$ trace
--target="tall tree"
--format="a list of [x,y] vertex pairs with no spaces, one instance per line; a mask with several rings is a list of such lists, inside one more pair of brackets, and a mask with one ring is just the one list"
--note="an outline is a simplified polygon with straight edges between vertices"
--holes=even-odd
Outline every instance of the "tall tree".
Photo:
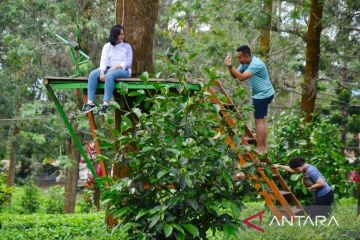
[[7,181],[7,186],[13,186],[14,184],[16,168],[16,138],[20,131],[20,128],[16,125],[15,125],[11,127],[12,133],[11,135],[10,133],[10,140],[11,138],[9,145],[9,161],[10,159],[9,165]]
[[270,47],[271,22],[272,16],[272,0],[264,0],[262,9],[263,9],[264,18],[261,24],[262,25],[259,42],[260,44],[260,54],[261,58],[267,62],[269,57]]
[[301,109],[305,117],[306,121],[311,121],[312,117],[315,107],[316,94],[317,90],[316,91],[318,77],[320,56],[320,41],[322,26],[323,0],[312,0],[311,3],[310,18],[308,26],[307,37],[306,55],[305,78],[302,92],[301,105]]
[[123,25],[125,29],[126,39],[131,45],[133,49],[134,56],[132,68],[133,76],[139,76],[143,71],[154,72],[153,61],[153,46],[155,25],[158,14],[159,0],[118,0],[116,6],[116,22]]
[[77,186],[77,182],[79,174],[79,165],[80,155],[78,150],[76,149],[75,144],[72,138],[71,137],[68,141],[67,151],[68,157],[70,161],[71,164],[66,170],[65,188],[64,211],[66,213],[74,213],[75,209],[76,196]]
[[[133,76],[139,76],[143,71],[153,72],[154,69],[153,64],[153,42],[155,29],[155,25],[158,13],[159,4],[159,0],[136,0],[132,1],[128,0],[117,1],[116,10],[116,22],[123,25],[125,29],[126,39],[131,45],[133,49],[133,63],[132,68]],[[114,167],[114,174],[120,177],[124,177],[127,173],[126,167],[115,164]],[[115,128],[119,129],[119,124],[121,117],[119,110],[115,110]],[[119,100],[119,96],[115,93],[115,101]]]
[[[79,176],[79,168],[80,154],[75,144],[74,140],[70,137],[69,141],[67,154],[71,164],[66,170],[65,188],[64,211],[66,213],[74,213],[75,209],[76,198],[77,190],[77,184]],[[82,98],[80,95],[80,91],[76,89],[76,96],[77,106],[79,110],[83,104]],[[73,126],[77,136],[81,142],[82,136],[79,132],[78,128],[78,124],[73,120]]]

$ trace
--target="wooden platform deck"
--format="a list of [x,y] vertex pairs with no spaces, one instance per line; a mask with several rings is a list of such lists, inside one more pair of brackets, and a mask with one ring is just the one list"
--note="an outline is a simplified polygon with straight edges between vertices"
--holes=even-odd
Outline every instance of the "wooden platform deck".
[[[128,78],[124,79],[117,79],[115,85],[115,89],[121,89],[121,84],[125,84],[128,89],[155,89],[156,84],[163,84],[171,88],[177,88],[181,86],[178,80],[172,79],[150,79],[146,82],[145,82],[138,78]],[[85,77],[78,77],[74,78],[66,77],[61,77],[46,76],[44,79],[44,85],[50,84],[53,89],[87,89],[87,83],[88,79]],[[186,84],[189,89],[196,91],[200,90],[200,85],[196,82],[188,81]],[[104,82],[99,82],[98,89],[104,89]]]

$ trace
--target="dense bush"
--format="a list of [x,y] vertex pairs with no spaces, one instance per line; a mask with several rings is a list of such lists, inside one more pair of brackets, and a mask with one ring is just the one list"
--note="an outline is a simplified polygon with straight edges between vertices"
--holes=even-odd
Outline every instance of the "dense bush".
[[28,214],[35,213],[40,207],[40,195],[39,188],[31,181],[29,181],[24,187],[24,191],[20,201],[20,204],[22,208],[22,212]]
[[0,174],[0,213],[7,202],[8,203],[11,197],[11,188],[6,185],[6,174]]
[[104,213],[78,214],[63,214],[55,215],[35,213],[31,215],[5,214],[0,215],[0,220],[2,227],[0,230],[1,234],[0,239],[10,239],[14,240],[33,239],[75,239],[80,240],[95,239],[99,240],[104,239],[126,239],[123,233],[115,233],[111,236],[111,232],[108,232],[104,223]]
[[[163,239],[167,237],[171,239],[190,239],[198,237],[206,238],[206,234],[210,229],[215,234],[219,232],[224,232],[226,239],[239,234],[241,223],[239,216],[242,207],[241,198],[245,194],[241,187],[234,187],[232,179],[233,162],[238,160],[236,156],[224,142],[225,135],[217,130],[221,122],[218,117],[218,109],[207,100],[209,93],[205,91],[206,87],[190,97],[185,90],[181,95],[169,93],[168,89],[163,86],[159,85],[157,95],[146,96],[144,91],[139,91],[128,94],[140,98],[151,107],[145,111],[136,107],[122,117],[120,132],[114,131],[116,139],[110,139],[106,134],[106,139],[102,140],[114,143],[117,138],[120,142],[120,151],[116,160],[129,166],[131,173],[129,177],[115,182],[108,178],[111,187],[103,193],[104,203],[110,203],[109,213],[121,221],[115,228],[122,232],[127,232],[130,238]],[[136,115],[139,121],[135,126],[130,119]],[[237,141],[239,151],[244,151],[245,146]],[[130,147],[137,149],[136,152],[125,151]],[[239,127],[235,132],[242,132],[243,128]],[[130,131],[128,135],[121,134]],[[239,126],[244,126],[240,121]]]
[[63,187],[58,186],[54,186],[50,188],[48,192],[48,199],[47,199],[45,204],[46,206],[46,213],[54,214],[55,213],[63,213],[64,205],[64,191]]
[[94,208],[94,204],[92,198],[92,191],[90,190],[85,190],[83,194],[82,193],[82,197],[78,202],[79,207],[80,205],[80,212],[83,213],[89,213]]
[[[338,127],[330,122],[326,119],[318,119],[310,123],[306,123],[303,118],[294,113],[289,113],[283,112],[275,118],[272,127],[272,136],[268,138],[271,139],[271,152],[270,156],[273,162],[287,164],[290,158],[297,156],[304,158],[307,162],[317,167],[334,190],[337,197],[347,197],[351,195],[355,186],[348,182],[348,174],[352,168],[346,160],[342,151],[343,144],[340,141],[340,136]],[[284,175],[294,192],[300,199],[305,198],[309,200],[310,196],[305,187],[299,180],[300,174],[289,176]]]

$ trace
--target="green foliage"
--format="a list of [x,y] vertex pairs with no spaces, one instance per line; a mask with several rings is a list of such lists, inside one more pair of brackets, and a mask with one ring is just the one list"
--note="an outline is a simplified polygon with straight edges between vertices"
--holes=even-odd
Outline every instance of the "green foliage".
[[[327,119],[321,120],[317,120],[311,123],[307,123],[295,113],[291,112],[290,113],[282,112],[277,118],[272,127],[273,136],[271,138],[271,152],[270,156],[273,162],[287,164],[291,157],[299,156],[303,158],[309,163],[317,167],[322,174],[335,191],[336,197],[343,197],[350,196],[355,187],[347,182],[347,175],[350,171],[351,167],[342,153],[342,148],[343,144],[340,141],[338,126],[330,123]],[[296,195],[300,198],[304,197],[307,193],[306,189],[295,175],[290,178],[286,177]]]
[[94,191],[86,190],[85,190],[83,194],[82,199],[78,201],[78,205],[80,206],[80,212],[83,213],[90,213],[94,206],[92,199],[92,192]]
[[[131,173],[130,177],[116,181],[109,179],[110,188],[103,192],[103,202],[110,205],[109,213],[121,221],[116,229],[122,232],[127,232],[131,238],[161,239],[168,235],[170,238],[185,239],[200,237],[204,238],[208,230],[215,232],[223,231],[232,236],[239,234],[241,223],[239,216],[242,207],[241,199],[244,194],[241,187],[234,187],[231,176],[233,164],[237,157],[224,143],[224,135],[218,133],[215,129],[219,126],[218,109],[211,104],[208,99],[209,93],[205,91],[206,85],[203,90],[192,95],[170,93],[166,87],[159,85],[156,94],[149,93],[144,99],[144,103],[148,103],[149,109],[141,109],[136,106],[128,113],[122,116],[120,133],[112,130],[114,138],[109,138],[108,134],[104,140],[114,144],[116,138],[120,143],[120,150],[116,162],[128,165]],[[138,150],[135,152],[125,151],[130,145]],[[244,146],[237,140],[239,151],[244,151]],[[132,120],[135,116],[139,119],[135,125]],[[244,129],[232,129],[238,133]],[[130,131],[128,135],[121,134]]]
[[50,188],[49,189],[48,194],[48,198],[45,204],[46,209],[46,213],[52,214],[59,213],[63,213],[64,205],[64,188],[59,186],[54,186]]
[[104,213],[78,214],[41,214],[38,213],[30,215],[8,214],[0,214],[0,221],[2,224],[1,235],[1,239],[11,239],[15,240],[32,239],[75,239],[79,240],[96,239],[100,240],[105,239],[126,239],[123,233],[115,233],[111,235],[111,232],[108,232],[104,223]]
[[38,187],[31,181],[29,181],[24,187],[24,191],[21,199],[20,202],[22,208],[22,212],[27,214],[31,214],[36,212],[40,207],[40,195]]
[[6,185],[6,181],[7,177],[6,174],[4,174],[0,173],[0,213],[5,206],[7,202],[8,203],[11,197],[12,191],[11,192],[11,187],[9,187]]
[[[27,239],[73,239],[80,240],[95,239],[99,240],[106,239],[115,239],[124,240],[130,238],[126,234],[118,231],[112,233],[106,230],[104,223],[105,215],[103,211],[99,213],[81,214],[62,214],[58,215],[36,214],[29,215],[9,214],[0,214],[0,222],[2,223],[1,238],[18,240]],[[276,225],[269,226],[272,216],[267,210],[263,216],[263,222],[261,223],[256,219],[252,220],[253,223],[265,229],[264,233],[259,232],[251,228],[244,229],[241,236],[234,239],[266,239],[287,240],[289,239],[300,240],[345,239],[354,240],[359,238],[360,218],[356,218],[354,214],[354,209],[356,209],[356,199],[341,199],[334,207],[333,213],[340,226],[332,225],[326,227],[319,224],[316,226],[288,226],[280,227]],[[246,203],[246,208],[242,210],[240,218],[244,219],[264,209],[263,203],[255,202]],[[219,233],[213,236],[208,232],[206,239],[213,240],[226,239],[225,234]],[[170,228],[166,226],[167,232],[170,232]]]
[[[90,55],[95,64],[99,61],[102,46],[108,35],[108,30],[109,22],[114,22],[115,13],[113,8],[114,3],[109,1],[95,2],[90,2],[84,5],[75,1],[73,6],[69,5],[69,1],[22,1],[2,0],[1,4],[0,35],[0,51],[2,56],[0,60],[0,79],[3,84],[0,87],[0,119],[19,118],[15,121],[6,121],[0,120],[0,137],[8,142],[12,141],[17,143],[16,148],[17,165],[21,165],[20,171],[16,174],[15,183],[21,182],[37,170],[32,165],[38,164],[47,159],[54,159],[63,153],[65,140],[68,136],[61,119],[54,111],[53,107],[46,98],[46,93],[42,82],[43,76],[70,76],[72,72],[72,62],[67,46],[62,43],[55,37],[55,33],[60,34],[70,41],[77,39],[77,23],[79,24],[83,39],[81,47],[86,54]],[[59,98],[69,103],[74,102],[68,95],[74,95],[72,91],[58,93]],[[81,75],[87,75],[93,66],[89,63],[80,66]],[[7,157],[9,150],[5,147],[9,144],[3,144],[0,148],[1,159]],[[21,134],[12,137],[11,125],[21,128]],[[75,105],[65,109],[73,112],[79,108]],[[78,16],[76,24],[71,14],[75,12]]]
[[[252,222],[264,228],[264,233],[259,232],[249,228],[243,235],[245,239],[254,239],[261,240],[259,239],[284,240],[320,240],[329,239],[333,240],[340,239],[347,239],[352,240],[359,239],[360,233],[358,230],[360,227],[360,218],[355,216],[356,206],[356,199],[352,198],[348,199],[341,199],[333,206],[331,215],[335,217],[339,225],[332,224],[327,226],[328,221],[322,226],[318,221],[316,226],[311,226],[308,220],[304,227],[304,220],[301,220],[301,225],[299,226],[294,223],[294,226],[289,226],[288,224],[284,224],[284,226],[279,226],[276,224],[269,226],[271,220],[273,216],[267,210],[263,216],[263,221],[261,224],[254,219]],[[245,218],[263,209],[260,203],[247,203],[248,208],[242,212],[242,217]],[[217,239],[224,239],[221,235]]]

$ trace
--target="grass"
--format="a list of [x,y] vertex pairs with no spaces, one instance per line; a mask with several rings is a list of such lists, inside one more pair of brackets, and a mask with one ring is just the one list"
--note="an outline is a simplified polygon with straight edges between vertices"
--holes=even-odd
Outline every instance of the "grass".
[[[332,224],[328,226],[321,226],[320,222],[317,226],[312,226],[309,221],[304,225],[299,226],[295,224],[291,226],[288,224],[283,224],[286,226],[279,226],[274,223],[270,226],[269,225],[272,219],[272,215],[266,209],[264,205],[258,202],[246,203],[247,208],[242,210],[242,218],[245,219],[265,209],[265,213],[263,216],[263,222],[260,224],[259,218],[254,219],[250,222],[259,226],[264,229],[264,234],[247,226],[241,235],[241,239],[260,239],[283,240],[287,240],[292,239],[297,240],[303,240],[310,239],[308,240],[337,239],[335,240],[344,239],[360,239],[360,217],[356,216],[357,204],[355,199],[342,199],[335,203],[334,205],[332,213],[339,225],[338,227],[333,221]],[[215,239],[221,239],[220,235]],[[330,222],[327,220],[325,225]],[[305,223],[304,219],[301,223]]]
[[[30,215],[24,215],[5,212],[0,215],[0,220],[2,227],[0,230],[0,239],[98,239],[127,239],[124,234],[117,232],[112,235],[106,229],[104,222],[104,212],[81,214],[50,214],[38,213]],[[306,239],[312,240],[329,239],[360,239],[360,217],[356,216],[356,199],[342,199],[334,205],[333,214],[340,226],[333,224],[329,226],[313,226],[309,225],[303,226],[281,226],[275,225],[269,226],[272,217],[262,202],[252,202],[246,203],[246,208],[242,209],[242,214],[241,219],[247,218],[265,209],[262,224],[257,217],[251,221],[254,224],[258,225],[266,231],[263,233],[259,232],[252,228],[245,226],[238,239],[269,239],[273,240]],[[209,239],[224,239],[221,233],[217,233],[215,238],[209,235]]]
[[1,214],[0,219],[2,226],[0,230],[0,239],[10,239],[14,240],[33,239],[78,239],[76,240],[85,239],[125,239],[124,235],[120,233],[116,233],[113,235],[107,231],[104,222],[104,212],[99,213],[77,214],[43,214],[41,213],[28,215],[10,214]]

